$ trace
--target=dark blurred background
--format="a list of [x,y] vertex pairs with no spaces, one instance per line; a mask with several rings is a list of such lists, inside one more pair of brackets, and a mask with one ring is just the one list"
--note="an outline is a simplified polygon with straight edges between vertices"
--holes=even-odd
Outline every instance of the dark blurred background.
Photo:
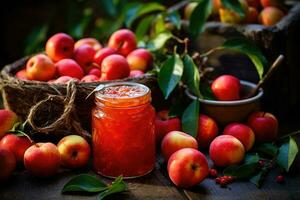
[[50,26],[57,27],[50,24],[56,21],[57,26],[58,30],[60,26],[66,23],[64,18],[65,14],[65,10],[67,1],[63,0],[39,0],[41,1],[27,0],[24,1],[20,0],[13,0],[11,1],[6,1],[5,5],[1,6],[0,17],[2,26],[0,34],[1,34],[0,39],[1,52],[0,55],[0,63],[2,67],[6,64],[10,63],[21,57],[25,54],[25,50],[27,46],[31,42],[26,40],[33,30],[43,26],[48,28],[48,22]]
[[[125,17],[122,11],[127,6],[134,1],[125,0],[35,0],[11,0],[6,2],[0,8],[1,31],[0,34],[0,63],[1,69],[5,65],[11,63],[24,56],[43,50],[47,38],[57,32],[65,32],[77,39],[84,37],[94,37],[103,42],[108,38],[111,33],[121,27]],[[286,54],[286,60],[285,64],[271,79],[266,88],[266,99],[264,103],[266,109],[282,116],[283,118],[292,114],[297,114],[300,109],[300,82],[299,80],[300,62],[297,57],[300,51],[299,45],[300,25],[300,14],[296,14],[290,21],[294,21],[291,26],[285,27],[275,41],[270,41],[270,46],[264,51],[270,62],[280,53]],[[220,62],[214,64],[223,66],[219,73],[225,73],[236,74],[239,78],[257,82],[257,76],[251,62],[243,56],[236,56],[236,54],[223,54],[218,57]],[[203,46],[212,47],[225,40],[218,36],[215,40],[213,35],[209,35],[210,40],[204,37],[198,42]],[[162,3],[168,6],[172,5],[179,1],[171,1],[157,0],[156,2]],[[275,52],[271,52],[273,45],[277,48]],[[262,35],[272,34],[272,28],[270,34],[262,31]],[[112,2],[117,2],[117,7],[112,6]]]
[[[128,0],[116,0],[112,1],[108,0],[11,0],[4,3],[0,9],[1,30],[0,41],[1,50],[0,55],[0,64],[1,68],[5,65],[14,61],[24,56],[42,50],[46,39],[53,34],[59,32],[65,32],[71,35],[76,39],[86,36],[91,36],[103,41],[115,30],[119,28],[122,24],[122,11],[126,5],[133,2]],[[159,0],[153,1],[167,5],[173,4],[179,1],[168,1]],[[117,7],[112,6],[112,2],[117,2]]]

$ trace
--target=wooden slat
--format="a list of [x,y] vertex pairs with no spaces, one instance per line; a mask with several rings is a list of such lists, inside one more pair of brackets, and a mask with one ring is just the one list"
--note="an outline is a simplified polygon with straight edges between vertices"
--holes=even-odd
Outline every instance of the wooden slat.
[[[68,200],[77,200],[88,200],[92,199],[95,200],[97,196],[93,195],[88,196],[86,195],[69,195],[61,194],[61,190],[66,182],[72,177],[83,172],[65,171],[60,173],[54,177],[41,179],[35,178],[30,175],[26,172],[19,172],[6,183],[0,186],[0,200],[33,200],[37,199],[42,200],[55,200],[61,200],[59,199]],[[156,169],[151,173],[141,178],[134,179],[125,181],[128,183],[129,191],[122,194],[118,194],[117,196],[113,196],[109,199],[138,199],[157,199],[161,200],[174,199],[187,199],[181,194],[180,194],[176,188],[172,186],[170,182],[162,175],[160,171]],[[101,179],[108,182],[113,180],[108,179],[98,176]],[[88,173],[97,176],[96,173],[90,172]]]

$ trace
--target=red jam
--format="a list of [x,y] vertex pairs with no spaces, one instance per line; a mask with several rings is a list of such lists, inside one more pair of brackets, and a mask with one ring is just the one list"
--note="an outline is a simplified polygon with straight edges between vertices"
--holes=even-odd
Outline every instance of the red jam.
[[154,109],[150,103],[151,99],[151,93],[148,87],[137,83],[132,83],[124,82],[122,83],[115,83],[109,84],[95,93],[95,98],[96,107],[93,109],[92,116],[93,158],[95,171],[100,174],[109,177],[116,177],[121,175],[124,177],[136,177],[144,175],[150,172],[154,168],[155,158],[155,148],[154,119],[155,113]]

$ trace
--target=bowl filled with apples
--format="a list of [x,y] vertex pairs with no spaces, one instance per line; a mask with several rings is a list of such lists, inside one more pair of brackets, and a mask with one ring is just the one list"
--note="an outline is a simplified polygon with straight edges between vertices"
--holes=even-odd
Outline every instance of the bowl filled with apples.
[[213,80],[210,86],[212,93],[214,98],[198,98],[187,89],[185,92],[188,97],[193,100],[198,99],[201,104],[200,106],[203,111],[216,120],[220,125],[225,125],[231,122],[239,122],[245,120],[249,114],[260,109],[260,101],[264,93],[261,87],[253,96],[248,97],[250,92],[256,88],[256,84],[244,80],[240,80],[232,75],[222,75]]

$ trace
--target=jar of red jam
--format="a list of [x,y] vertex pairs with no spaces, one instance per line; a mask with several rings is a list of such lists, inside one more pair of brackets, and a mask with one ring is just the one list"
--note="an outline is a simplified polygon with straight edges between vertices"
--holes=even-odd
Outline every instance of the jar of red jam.
[[107,177],[116,177],[121,175],[128,178],[138,177],[151,172],[154,167],[155,161],[155,144],[154,123],[155,111],[151,104],[151,92],[149,88],[141,84],[128,82],[120,82],[105,85],[95,93],[95,107],[92,112],[92,127],[93,149],[93,162],[95,171],[100,174]]

